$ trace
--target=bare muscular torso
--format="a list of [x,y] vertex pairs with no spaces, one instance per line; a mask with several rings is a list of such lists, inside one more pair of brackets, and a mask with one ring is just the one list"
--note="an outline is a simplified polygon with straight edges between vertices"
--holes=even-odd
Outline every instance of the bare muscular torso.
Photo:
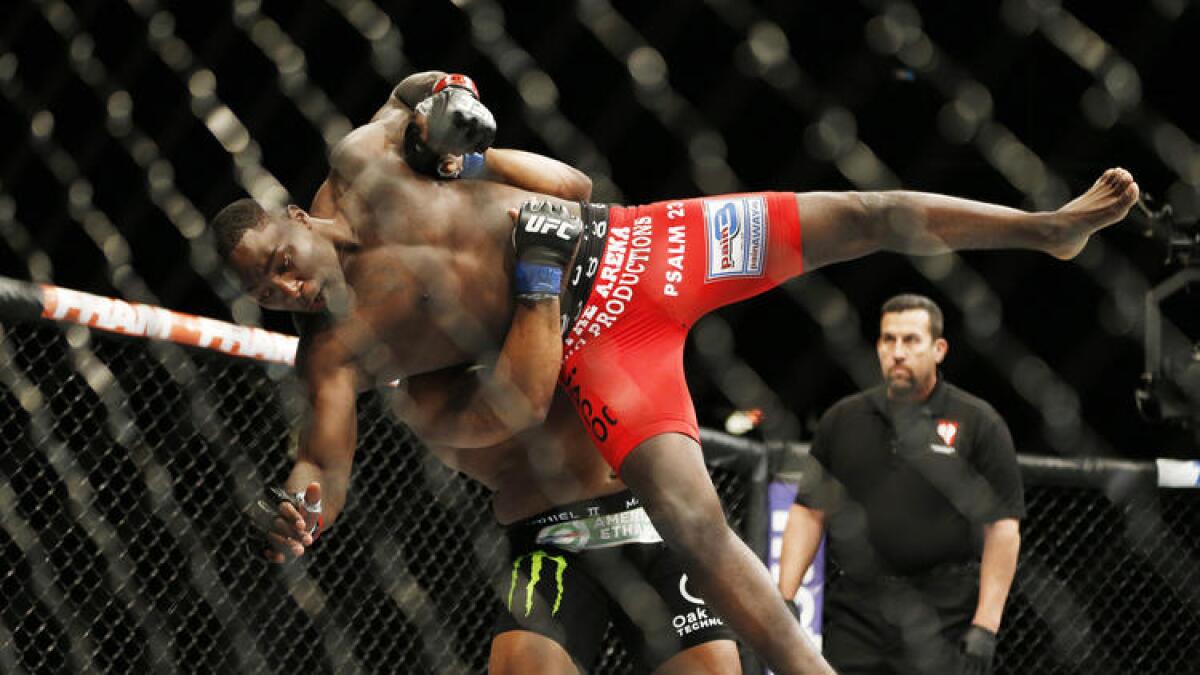
[[505,443],[488,448],[466,449],[432,446],[431,451],[448,466],[484,484],[493,491],[493,512],[498,521],[504,524],[539,514],[560,505],[618,492],[625,487],[595,448],[565,394],[560,390],[556,394],[545,423]]
[[[352,228],[361,243],[356,252],[343,258],[343,271],[353,299],[346,319],[328,328],[338,339],[305,341],[313,349],[350,343],[364,383],[414,375],[477,361],[479,355],[499,348],[512,317],[512,220],[507,212],[531,198],[555,199],[494,182],[471,180],[437,181],[412,172],[389,141],[406,119],[407,112],[398,109],[349,134],[333,152],[331,173],[313,206],[313,215],[340,219]],[[567,398],[558,391],[544,424],[500,445],[487,448],[461,449],[441,446],[431,448],[444,463],[493,489],[494,515],[505,524],[567,503],[618,491],[624,488],[592,444]],[[385,346],[388,359],[371,357],[371,343]],[[566,203],[577,214],[577,205]]]
[[[332,171],[322,191],[332,196],[328,204],[313,205],[349,226],[361,241],[357,251],[343,257],[343,273],[352,298],[348,317],[332,330],[341,331],[338,342],[360,361],[377,344],[387,348],[389,359],[371,358],[370,379],[410,376],[472,361],[500,344],[512,318],[512,221],[508,213],[530,198],[556,199],[502,184],[476,180],[433,180],[410,170],[391,141],[407,118],[407,112],[397,109],[354,131],[337,146],[331,156]],[[576,204],[566,203],[577,214]]]

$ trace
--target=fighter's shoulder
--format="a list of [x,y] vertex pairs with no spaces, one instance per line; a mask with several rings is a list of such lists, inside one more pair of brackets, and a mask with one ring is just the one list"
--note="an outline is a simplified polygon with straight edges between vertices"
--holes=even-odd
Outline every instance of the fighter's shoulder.
[[347,162],[359,162],[391,152],[391,146],[395,128],[406,123],[408,118],[408,112],[398,109],[377,116],[370,122],[355,128],[334,145],[330,154],[330,162],[335,168]]
[[315,367],[322,369],[328,366],[336,357],[330,348],[337,345],[335,334],[337,323],[332,316],[326,312],[317,313],[293,313],[292,318],[294,327],[299,338],[296,361],[297,368],[303,373]]

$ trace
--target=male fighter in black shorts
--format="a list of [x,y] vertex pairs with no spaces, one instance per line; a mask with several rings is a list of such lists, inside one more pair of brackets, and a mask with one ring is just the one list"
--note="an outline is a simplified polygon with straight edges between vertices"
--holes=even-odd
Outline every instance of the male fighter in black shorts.
[[[493,512],[510,545],[508,563],[497,583],[506,609],[494,629],[489,666],[492,675],[587,672],[595,664],[609,623],[613,624],[639,671],[659,674],[740,673],[740,658],[731,632],[688,584],[681,562],[662,541],[637,500],[596,451],[564,393],[555,394],[543,424],[489,448],[430,445],[430,450],[446,464],[492,489]],[[493,411],[484,387],[502,388],[507,373],[517,370],[517,377],[553,383],[561,361],[558,295],[524,293],[497,365],[488,374],[472,368],[453,367],[407,379],[400,394],[390,396],[399,414],[420,430],[435,425],[461,429],[477,426],[474,411],[487,418]],[[491,149],[481,177],[578,201],[590,198],[591,182],[584,174],[547,158],[511,150]],[[268,557],[280,562],[304,552],[304,541],[277,539]],[[333,446],[320,459],[327,466],[350,467],[353,444]],[[424,166],[429,173],[459,171],[460,156]],[[310,211],[314,216],[332,216],[328,191],[320,193]],[[337,513],[327,507],[321,515],[328,524]],[[285,532],[293,529],[290,520],[276,523]],[[397,92],[425,78],[413,76]],[[301,319],[298,324],[312,329],[311,321]],[[310,505],[322,498],[313,493]]]

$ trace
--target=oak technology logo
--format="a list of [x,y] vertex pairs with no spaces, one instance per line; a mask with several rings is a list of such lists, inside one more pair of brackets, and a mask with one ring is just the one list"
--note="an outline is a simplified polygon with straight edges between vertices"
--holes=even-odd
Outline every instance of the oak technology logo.
[[566,557],[551,555],[542,550],[537,550],[522,555],[514,560],[512,569],[510,587],[507,599],[508,610],[512,613],[514,595],[516,591],[521,568],[527,559],[529,563],[529,579],[524,588],[524,615],[528,616],[532,613],[534,595],[538,584],[541,580],[543,569],[548,561],[555,565],[554,581],[556,589],[555,599],[551,611],[551,616],[555,616],[559,610],[564,592],[563,576],[568,565]]
[[676,631],[678,636],[683,636],[707,628],[724,625],[724,621],[715,615],[711,614],[702,598],[689,592],[687,585],[688,578],[687,574],[682,574],[679,583],[679,592],[681,597],[693,606],[691,610],[675,615],[672,619],[672,626]]

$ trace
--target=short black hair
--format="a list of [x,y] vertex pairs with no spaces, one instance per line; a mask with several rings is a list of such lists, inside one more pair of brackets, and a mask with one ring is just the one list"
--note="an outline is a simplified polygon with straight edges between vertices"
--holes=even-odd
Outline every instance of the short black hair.
[[253,229],[266,221],[267,211],[254,200],[249,198],[244,198],[233,202],[225,207],[212,219],[211,224],[216,242],[217,249],[223,260],[227,261],[247,230]]
[[881,319],[884,314],[904,312],[910,310],[925,310],[930,318],[930,329],[931,337],[935,340],[943,336],[944,324],[944,317],[941,309],[933,300],[923,295],[907,293],[894,296],[883,304],[881,310]]

